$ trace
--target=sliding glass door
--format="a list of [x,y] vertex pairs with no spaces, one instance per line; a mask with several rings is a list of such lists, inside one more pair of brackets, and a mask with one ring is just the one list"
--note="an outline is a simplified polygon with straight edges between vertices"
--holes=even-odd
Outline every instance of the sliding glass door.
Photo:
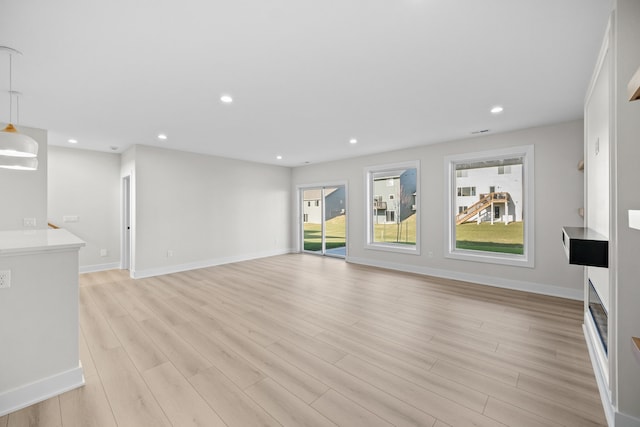
[[341,257],[346,257],[346,189],[344,185],[307,188],[301,190],[302,210],[302,245],[303,251],[325,255]]

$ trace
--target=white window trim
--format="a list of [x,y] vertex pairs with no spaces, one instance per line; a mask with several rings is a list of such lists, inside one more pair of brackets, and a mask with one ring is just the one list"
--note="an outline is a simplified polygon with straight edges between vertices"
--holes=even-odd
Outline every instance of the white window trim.
[[[444,253],[446,258],[533,268],[534,264],[534,232],[535,220],[534,191],[534,145],[528,145],[481,152],[449,156],[445,157],[445,194],[448,199],[445,204],[445,244]],[[523,190],[524,250],[524,255],[508,254],[460,249],[456,249],[455,236],[455,198],[457,194],[455,164],[460,163],[486,160],[504,157],[512,157],[514,156],[523,156],[523,175],[524,185]]]
[[[420,162],[416,160],[404,162],[365,167],[365,222],[365,234],[366,238],[365,245],[365,249],[369,249],[407,254],[416,255],[421,255],[420,236],[421,236],[420,217],[421,213],[420,206],[421,201],[420,192]],[[393,243],[373,242],[373,231],[372,210],[374,197],[372,185],[370,185],[374,173],[404,169],[410,169],[415,167],[416,171],[416,245],[408,245]]]

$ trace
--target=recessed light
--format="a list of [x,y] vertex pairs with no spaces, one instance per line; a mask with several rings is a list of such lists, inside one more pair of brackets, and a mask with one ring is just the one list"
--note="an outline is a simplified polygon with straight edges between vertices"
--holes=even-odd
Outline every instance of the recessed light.
[[277,161],[278,160],[282,160],[283,157],[281,155],[277,155],[279,156],[276,156]]
[[358,141],[356,140],[358,139],[352,138],[349,140],[350,145],[351,144],[357,144]]
[[157,138],[161,140],[166,140],[168,138],[166,134],[161,133],[159,134],[158,134]]
[[233,102],[233,98],[229,95],[223,95],[220,97],[220,101],[224,103],[228,104]]
[[75,139],[68,139],[68,143],[75,144],[76,144],[79,142]]
[[489,111],[493,114],[499,114],[503,112],[504,110],[505,109],[501,106],[495,106]]

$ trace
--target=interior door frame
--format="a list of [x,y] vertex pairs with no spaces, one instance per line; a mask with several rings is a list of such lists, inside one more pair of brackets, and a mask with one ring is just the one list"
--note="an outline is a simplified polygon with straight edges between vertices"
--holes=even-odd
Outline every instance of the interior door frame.
[[131,175],[122,177],[122,227],[121,225],[122,232],[121,269],[126,270],[132,270],[131,229]]
[[[349,212],[349,194],[348,183],[345,181],[332,181],[313,184],[306,184],[296,185],[296,207],[295,211],[296,217],[296,249],[298,253],[307,253],[338,258],[342,258],[347,259],[349,254],[349,228],[348,224]],[[320,254],[312,251],[304,251],[304,227],[302,207],[303,200],[302,195],[304,190],[317,189],[321,189],[329,187],[337,187],[342,185],[345,189],[345,257],[332,254],[327,254],[325,248],[325,243],[323,238],[322,250]],[[322,233],[324,238],[324,229],[325,208],[323,199],[322,208]]]

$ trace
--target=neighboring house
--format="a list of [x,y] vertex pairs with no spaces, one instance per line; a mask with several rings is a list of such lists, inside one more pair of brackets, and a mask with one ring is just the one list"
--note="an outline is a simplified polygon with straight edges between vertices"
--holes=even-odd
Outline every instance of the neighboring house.
[[[320,224],[322,221],[322,189],[313,189],[303,191],[303,222],[306,223]],[[345,187],[339,187],[337,188],[325,189],[325,220],[329,220],[337,216],[345,214],[345,195],[346,197]]]
[[417,177],[417,169],[412,168],[404,171],[400,176],[400,210],[399,215],[401,223],[416,212]]
[[416,194],[417,170],[413,168],[387,175],[374,178],[374,183],[373,216],[375,224],[395,223],[402,222],[416,212]]
[[523,197],[522,164],[500,166],[456,170],[456,208],[459,222],[471,222],[502,221],[507,222],[522,221],[523,208],[522,203]]

